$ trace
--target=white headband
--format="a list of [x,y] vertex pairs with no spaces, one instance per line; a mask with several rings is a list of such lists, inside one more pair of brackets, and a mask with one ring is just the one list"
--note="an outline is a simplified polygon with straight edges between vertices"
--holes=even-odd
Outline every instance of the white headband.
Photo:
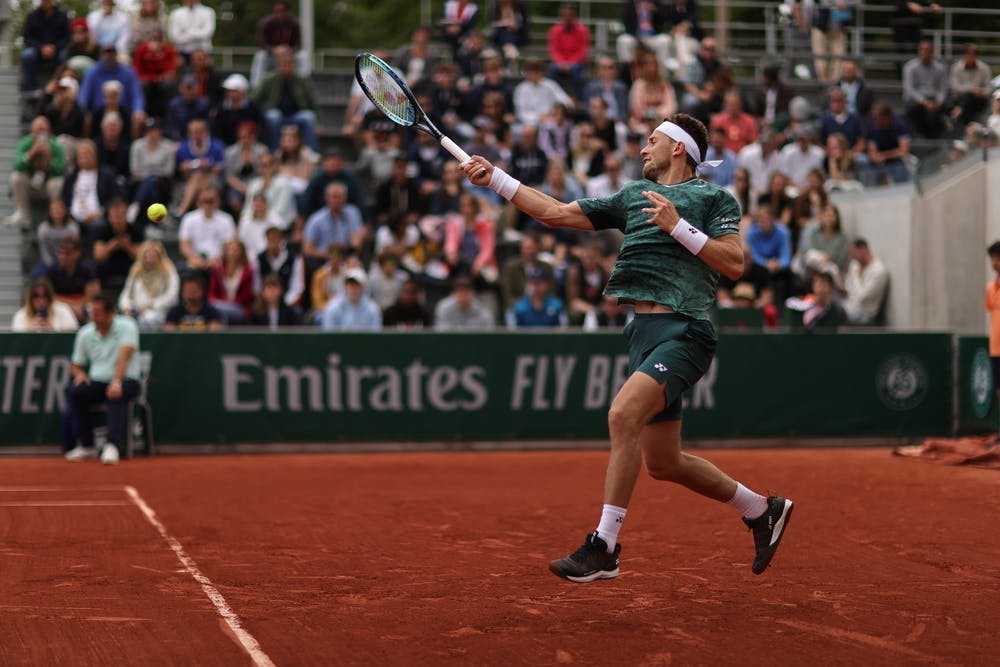
[[714,167],[719,166],[724,160],[719,160],[703,161],[697,144],[689,133],[676,124],[669,121],[664,121],[655,130],[678,142],[683,143],[687,154],[695,161],[697,169],[703,166]]

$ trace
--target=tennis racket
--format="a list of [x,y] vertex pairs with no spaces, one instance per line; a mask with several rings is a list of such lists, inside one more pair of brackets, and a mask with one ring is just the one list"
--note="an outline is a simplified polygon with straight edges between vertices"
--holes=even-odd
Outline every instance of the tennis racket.
[[362,53],[355,58],[355,76],[363,91],[373,104],[391,120],[400,126],[413,127],[434,137],[452,155],[461,163],[467,162],[471,157],[454,142],[440,131],[429,119],[418,103],[413,93],[404,81],[381,59],[369,53]]

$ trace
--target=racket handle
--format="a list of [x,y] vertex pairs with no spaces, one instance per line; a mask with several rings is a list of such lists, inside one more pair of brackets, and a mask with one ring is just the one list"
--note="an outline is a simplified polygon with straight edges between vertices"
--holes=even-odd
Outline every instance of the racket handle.
[[465,151],[449,138],[447,136],[443,136],[440,140],[441,145],[462,164],[470,160],[470,156]]

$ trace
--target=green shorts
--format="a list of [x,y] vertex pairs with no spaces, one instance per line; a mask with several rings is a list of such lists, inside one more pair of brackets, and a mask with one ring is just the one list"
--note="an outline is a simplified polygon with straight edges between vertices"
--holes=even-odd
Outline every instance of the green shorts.
[[665,386],[666,408],[651,419],[650,423],[681,419],[682,411],[681,395],[698,381],[708,370],[717,345],[717,337],[712,323],[676,313],[657,313],[653,314],[637,314],[624,330],[628,344],[630,376],[637,371],[646,374]]

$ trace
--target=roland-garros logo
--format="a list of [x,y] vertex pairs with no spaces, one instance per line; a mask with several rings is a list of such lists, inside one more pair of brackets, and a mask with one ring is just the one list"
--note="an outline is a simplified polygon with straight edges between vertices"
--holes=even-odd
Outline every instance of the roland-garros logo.
[[890,409],[900,411],[908,411],[920,405],[926,396],[929,383],[926,367],[920,359],[909,353],[900,353],[887,357],[879,366],[876,373],[876,391],[880,401]]

